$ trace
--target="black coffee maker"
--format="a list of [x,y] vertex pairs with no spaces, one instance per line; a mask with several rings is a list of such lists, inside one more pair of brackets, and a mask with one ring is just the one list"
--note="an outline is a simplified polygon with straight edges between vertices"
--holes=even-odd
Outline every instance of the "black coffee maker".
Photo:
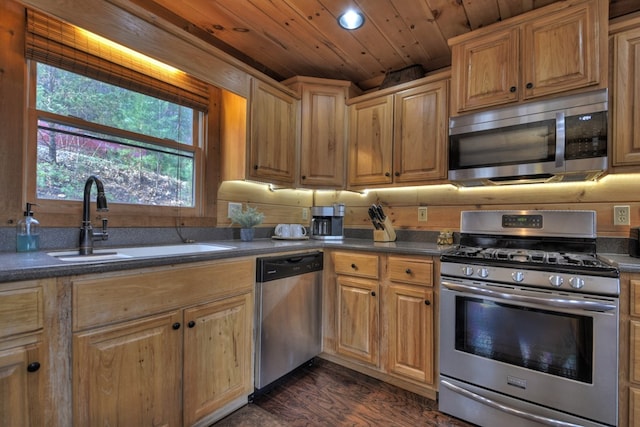
[[341,203],[337,203],[330,206],[313,206],[311,209],[312,220],[311,221],[311,235],[312,239],[325,240],[343,239],[345,205]]

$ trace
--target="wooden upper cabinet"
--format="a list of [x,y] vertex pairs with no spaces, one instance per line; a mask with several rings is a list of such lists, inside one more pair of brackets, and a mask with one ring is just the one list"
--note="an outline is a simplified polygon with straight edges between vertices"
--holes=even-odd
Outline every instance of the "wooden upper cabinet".
[[250,128],[249,173],[250,178],[260,181],[271,182],[284,185],[293,185],[295,180],[297,121],[297,100],[292,96],[270,85],[254,79],[252,86],[252,90]]
[[360,186],[386,184],[390,184],[392,180],[393,98],[393,94],[380,97],[357,103],[350,106],[350,121],[348,167],[348,184],[352,186]]
[[424,184],[430,181],[445,179],[447,170],[448,95],[449,79],[439,75],[425,78],[397,88],[395,92],[384,91],[380,96],[363,96],[361,100],[356,99],[350,106],[350,121],[348,167],[348,186],[356,188],[360,187],[386,185]]
[[600,82],[600,61],[606,62],[607,57],[606,52],[599,53],[599,37],[606,38],[606,32],[600,34],[598,30],[598,2],[594,0],[555,13],[524,25],[522,65],[524,90],[523,98],[527,99],[593,85]]
[[394,98],[394,143],[393,147],[394,181],[398,183],[417,183],[437,179],[442,179],[446,178],[447,167],[446,162],[447,156],[448,112],[448,81],[441,81],[398,92]]
[[613,81],[611,97],[613,105],[612,109],[615,113],[612,118],[613,166],[631,166],[640,165],[640,17],[635,22],[635,27],[617,34],[613,37],[613,56],[612,63]]
[[564,2],[557,2],[484,28],[453,38],[449,42],[452,49],[452,114],[499,105],[524,101],[544,96],[595,86],[607,87],[607,56],[608,2],[604,0],[571,0]]
[[351,96],[359,94],[359,90],[350,82],[342,80],[335,80],[301,76],[297,76],[281,83],[296,91],[301,99],[300,140],[300,147],[298,184],[303,187],[340,188],[345,188],[346,168],[346,151],[347,115],[346,100]]
[[467,42],[452,46],[452,79],[457,88],[457,111],[463,111],[516,101],[518,97],[517,91],[519,64],[518,48],[519,44],[519,31],[515,28],[494,32],[482,38],[472,39]]

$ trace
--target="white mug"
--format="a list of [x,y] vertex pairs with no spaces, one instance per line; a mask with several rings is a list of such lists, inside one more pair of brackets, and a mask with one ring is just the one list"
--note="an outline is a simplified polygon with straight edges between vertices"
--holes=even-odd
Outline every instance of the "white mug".
[[277,237],[287,238],[291,237],[291,225],[289,224],[278,224],[275,229],[275,233]]
[[300,224],[290,224],[291,237],[298,238],[302,238],[300,237],[306,236],[307,232],[305,227]]

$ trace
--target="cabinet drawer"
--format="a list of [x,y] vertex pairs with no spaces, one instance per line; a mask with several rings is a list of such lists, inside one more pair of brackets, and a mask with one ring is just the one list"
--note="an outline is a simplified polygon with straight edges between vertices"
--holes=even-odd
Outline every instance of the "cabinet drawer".
[[388,257],[388,268],[390,280],[396,282],[400,282],[424,285],[429,286],[433,286],[433,262],[430,260],[424,260],[412,258]]
[[346,252],[335,252],[332,254],[335,272],[335,274],[347,275],[370,278],[379,278],[379,261],[377,255],[361,254]]
[[184,266],[171,266],[110,275],[109,277],[99,276],[81,277],[73,281],[73,329],[77,330],[145,316],[182,307],[193,305],[252,290],[255,282],[255,259],[238,260],[201,263]]
[[36,286],[27,288],[11,289],[0,292],[0,338],[18,334],[36,331],[42,328],[43,324],[43,291],[41,286]]

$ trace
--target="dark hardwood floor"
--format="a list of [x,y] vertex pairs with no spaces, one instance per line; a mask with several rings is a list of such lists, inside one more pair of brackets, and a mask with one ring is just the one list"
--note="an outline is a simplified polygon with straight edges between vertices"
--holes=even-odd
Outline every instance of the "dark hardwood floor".
[[324,360],[318,358],[313,365],[307,366],[293,373],[269,392],[255,397],[254,401],[214,425],[216,427],[273,427],[324,426],[328,427],[347,426],[383,426],[412,427],[416,426],[467,427],[471,425],[438,412],[436,402]]

